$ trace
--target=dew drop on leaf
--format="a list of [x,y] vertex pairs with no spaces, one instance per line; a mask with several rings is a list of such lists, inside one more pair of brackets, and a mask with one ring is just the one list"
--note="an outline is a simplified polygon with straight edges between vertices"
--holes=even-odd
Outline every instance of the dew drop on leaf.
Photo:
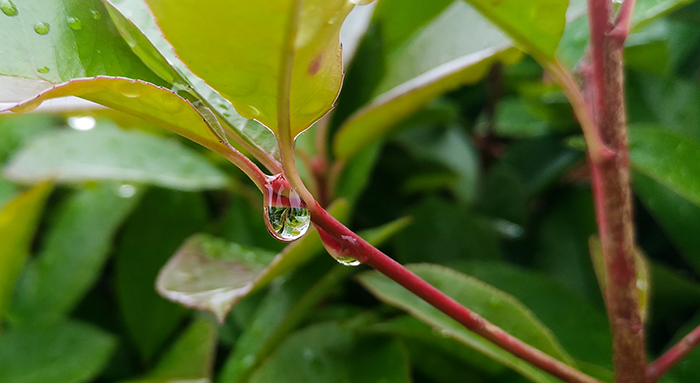
[[18,10],[14,3],[10,0],[4,0],[0,1],[0,9],[5,15],[10,16],[14,16],[18,14]]
[[34,25],[34,30],[37,34],[44,35],[48,34],[49,30],[50,30],[50,26],[48,23],[44,22],[39,22]]
[[286,242],[290,242],[298,239],[306,233],[310,225],[310,213],[296,191],[290,186],[281,174],[271,177],[265,187],[264,197],[264,219],[267,230],[273,237],[280,241]]
[[97,20],[101,19],[101,15],[99,11],[95,10],[91,10],[90,12],[93,18],[93,19]]
[[38,68],[37,67],[37,72],[42,73],[44,74],[49,72],[51,70],[47,67],[46,66]]
[[67,22],[69,27],[73,30],[80,30],[82,27],[82,22],[77,18],[73,17],[69,17]]

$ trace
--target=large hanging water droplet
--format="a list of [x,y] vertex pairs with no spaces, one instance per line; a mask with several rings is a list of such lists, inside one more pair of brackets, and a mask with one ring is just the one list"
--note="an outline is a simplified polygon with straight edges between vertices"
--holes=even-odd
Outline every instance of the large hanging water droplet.
[[310,213],[296,191],[290,187],[288,183],[281,174],[276,176],[271,177],[266,185],[266,189],[264,193],[264,219],[266,227],[272,236],[278,240],[285,242],[290,242],[299,238],[305,234],[310,225]]
[[44,22],[39,22],[34,25],[34,29],[37,34],[44,35],[48,34],[49,30],[50,30],[50,26],[48,23]]
[[18,10],[14,3],[10,0],[4,0],[0,1],[0,9],[5,15],[10,16],[15,16],[18,14]]
[[69,27],[73,30],[80,30],[82,27],[82,22],[77,18],[73,17],[69,17],[67,21]]
[[[361,264],[361,262],[351,256],[346,253],[348,253],[341,243],[322,229],[320,227],[316,226],[318,232],[324,246],[329,254],[339,263],[346,266],[357,266]],[[351,242],[356,241],[356,239],[351,237],[345,238],[345,235],[344,238]]]

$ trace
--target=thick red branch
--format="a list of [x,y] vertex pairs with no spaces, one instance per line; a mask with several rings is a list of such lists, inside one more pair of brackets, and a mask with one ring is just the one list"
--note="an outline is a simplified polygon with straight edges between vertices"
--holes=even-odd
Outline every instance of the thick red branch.
[[588,7],[590,38],[590,57],[591,75],[589,79],[593,98],[592,112],[599,134],[605,146],[613,152],[613,156],[601,162],[592,161],[592,176],[599,233],[608,279],[605,295],[609,319],[613,337],[613,359],[616,383],[638,383],[644,381],[646,365],[644,339],[644,330],[639,308],[634,255],[635,243],[632,210],[632,195],[627,154],[627,142],[623,72],[623,45],[629,26],[629,19],[634,4],[633,0],[626,0],[622,6],[621,23],[616,23],[612,0],[588,0]]
[[573,368],[512,336],[446,295],[362,239],[335,219],[317,204],[311,211],[312,221],[319,227],[338,242],[335,246],[343,248],[343,253],[369,265],[393,280],[469,329],[516,356],[549,373],[567,382],[574,383],[600,383],[599,381]]
[[647,383],[656,383],[661,377],[666,372],[683,358],[691,351],[700,344],[700,326],[698,326],[677,343],[674,345],[655,361],[648,366],[646,371],[647,377]]

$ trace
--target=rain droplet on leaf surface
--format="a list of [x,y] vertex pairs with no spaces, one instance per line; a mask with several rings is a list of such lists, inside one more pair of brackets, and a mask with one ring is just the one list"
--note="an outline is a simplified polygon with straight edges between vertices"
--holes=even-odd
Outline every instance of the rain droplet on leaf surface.
[[50,30],[50,26],[48,23],[44,22],[39,22],[34,25],[34,29],[37,34],[44,35],[48,34],[49,30]]
[[37,72],[42,73],[47,73],[51,70],[49,68],[44,66],[44,67],[37,68]]
[[0,1],[0,9],[5,15],[10,16],[14,16],[18,14],[18,10],[14,3],[10,0],[4,0]]
[[82,27],[82,22],[77,18],[73,17],[69,17],[67,22],[69,27],[73,30],[80,30]]

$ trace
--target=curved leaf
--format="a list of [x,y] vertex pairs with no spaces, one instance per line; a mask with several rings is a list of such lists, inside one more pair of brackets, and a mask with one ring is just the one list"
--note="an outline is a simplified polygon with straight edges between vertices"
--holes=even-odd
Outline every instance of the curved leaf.
[[99,122],[96,127],[89,131],[62,131],[44,135],[32,141],[12,158],[5,169],[5,177],[19,183],[33,183],[50,178],[54,179],[58,182],[79,182],[89,180],[111,180],[149,184],[183,190],[196,190],[222,188],[229,184],[226,175],[194,151],[168,139],[136,131],[126,131]]
[[28,255],[35,230],[38,225],[45,201],[52,189],[51,184],[44,183],[14,198],[0,211],[0,243],[4,244],[0,248],[0,264],[4,265],[0,269],[0,323],[3,318],[14,288],[15,282]]
[[[278,0],[262,2],[234,2],[215,0],[200,1],[190,0],[179,2],[177,8],[165,0],[146,0],[165,37],[172,45],[176,53],[189,69],[232,103],[237,111],[244,117],[258,120],[274,132],[278,130],[278,100],[289,97],[292,138],[329,111],[339,91],[342,78],[341,52],[339,42],[339,32],[342,22],[354,4],[346,0],[309,0],[302,2],[295,0]],[[280,84],[291,80],[290,95],[282,95]],[[293,60],[292,73],[284,73],[287,60]],[[232,22],[231,15],[245,15]]]
[[[454,299],[521,340],[565,362],[570,362],[570,358],[562,349],[552,334],[532,313],[513,297],[482,282],[448,268],[434,265],[420,264],[407,267],[413,272]],[[514,369],[533,382],[555,382],[555,378],[539,370],[463,327],[458,323],[391,280],[375,271],[370,271],[358,276],[360,283],[381,300],[404,310],[447,335],[483,353],[489,357]]]
[[56,86],[41,93],[32,99],[26,100],[8,110],[15,112],[25,112],[33,110],[43,102],[49,99],[71,95],[81,97],[90,101],[128,113],[159,125],[171,131],[225,156],[230,152],[219,140],[209,128],[204,118],[192,103],[169,90],[146,82],[124,78],[99,76],[92,78],[73,80]]
[[149,67],[180,90],[192,90],[218,114],[219,119],[226,121],[223,125],[231,134],[240,137],[273,161],[278,161],[279,156],[276,139],[273,133],[256,121],[247,119],[239,115],[232,104],[215,91],[201,79],[192,73],[174,52],[172,46],[165,39],[153,16],[144,0],[125,0],[119,1],[103,0],[115,24],[134,51]]
[[[53,86],[77,78],[92,77],[100,75],[121,76],[156,82],[160,81],[132,52],[112,23],[103,5],[97,1],[78,2],[67,0],[27,0],[16,2],[17,15],[0,17],[0,28],[3,32],[2,55],[0,55],[0,101],[11,102],[23,100]],[[43,32],[42,27],[47,31],[43,35],[35,31]]]
[[[382,65],[385,71],[372,93],[372,98],[345,121],[334,138],[333,146],[334,154],[341,159],[348,159],[370,143],[384,134],[395,124],[427,104],[435,97],[459,86],[475,82],[485,74],[492,63],[498,59],[507,61],[519,56],[518,50],[510,47],[506,38],[474,9],[462,1],[456,1],[448,6],[444,4],[432,20],[413,20],[417,25],[401,25],[401,9],[406,5],[400,2],[379,4],[374,23],[381,32],[384,43],[381,54],[384,62],[371,65]],[[416,30],[404,31],[411,26]],[[407,33],[412,33],[405,37],[398,37]],[[479,38],[470,38],[466,36],[479,36]]]

